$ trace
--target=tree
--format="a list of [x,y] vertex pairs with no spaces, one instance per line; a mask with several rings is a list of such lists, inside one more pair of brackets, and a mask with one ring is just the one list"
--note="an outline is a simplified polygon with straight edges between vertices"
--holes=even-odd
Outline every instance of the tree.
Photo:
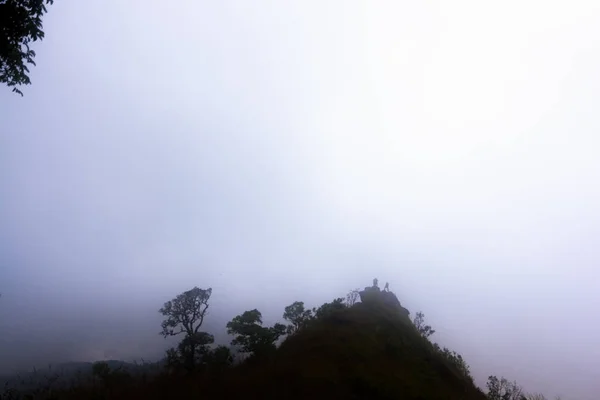
[[305,310],[304,303],[300,301],[297,301],[286,307],[284,311],[283,318],[291,323],[291,324],[287,326],[286,334],[292,334],[296,332],[300,329],[304,328],[313,317],[311,310]]
[[473,379],[470,372],[470,368],[466,362],[460,354],[455,351],[452,351],[445,347],[442,348],[435,342],[434,347],[453,367],[457,369],[460,374],[464,376],[467,380],[473,381]]
[[167,317],[161,324],[163,329],[160,333],[165,337],[178,335],[184,332],[188,337],[199,331],[209,306],[208,301],[212,293],[211,287],[205,290],[195,287],[184,292],[173,299],[165,303],[159,311],[163,316]]
[[425,318],[424,313],[418,311],[413,321],[413,323],[417,330],[424,338],[428,338],[435,333],[435,329],[434,331],[431,326],[425,324]]
[[511,382],[506,379],[507,378],[502,377],[499,379],[495,376],[489,376],[486,385],[488,389],[488,395],[489,400],[521,400],[523,396],[523,391],[521,387],[515,381]]
[[523,400],[547,400],[547,399],[543,394],[539,393],[531,393],[523,396]]
[[210,372],[215,373],[221,373],[228,368],[233,362],[233,355],[228,347],[220,345],[211,351],[207,353],[203,360],[203,365],[205,365]]
[[321,319],[346,308],[347,308],[343,298],[336,298],[330,303],[325,303],[317,309],[313,308],[313,312],[316,319]]
[[200,369],[205,370],[210,370],[214,372],[222,371],[233,362],[233,357],[229,348],[225,346],[218,346],[212,350],[209,345],[214,344],[214,339],[213,335],[203,332],[199,332],[191,336],[186,336],[179,344],[176,348],[167,349],[166,362],[166,367],[173,372],[184,370],[188,371]]
[[188,369],[193,369],[197,362],[208,349],[207,345],[214,342],[213,336],[205,332],[198,332],[202,325],[209,306],[208,301],[212,293],[212,288],[202,289],[195,287],[184,292],[173,299],[165,303],[159,311],[166,319],[161,323],[162,331],[159,333],[165,337],[170,336],[175,336],[184,333],[185,337],[179,344],[177,349],[170,349],[167,355],[167,361],[174,363],[178,360]]
[[209,345],[214,343],[214,336],[206,332],[198,332],[191,335],[188,335],[179,343],[178,348],[182,354],[188,354],[192,349],[197,352],[199,356],[207,354],[210,350],[208,346]]
[[30,43],[44,38],[42,19],[43,14],[47,12],[46,5],[53,4],[53,0],[0,0],[0,83],[5,83],[9,87],[13,87],[13,92],[24,95],[16,85],[27,85],[31,83],[28,73],[29,69],[26,64],[36,65],[34,59],[36,52],[30,48]]
[[209,345],[214,343],[214,336],[206,332],[198,332],[191,335],[187,335],[179,344],[177,348],[179,357],[184,368],[188,370],[193,370],[196,366],[200,365],[203,359],[210,351]]
[[251,353],[254,355],[264,354],[275,349],[275,343],[287,330],[285,325],[278,323],[271,327],[262,327],[262,315],[257,309],[253,309],[235,317],[226,325],[228,334],[232,335],[236,335],[231,344],[235,346],[241,346],[242,352]]
[[351,290],[346,296],[346,298],[345,303],[347,307],[351,307],[352,306],[357,302],[360,295],[360,292],[358,288],[357,289]]

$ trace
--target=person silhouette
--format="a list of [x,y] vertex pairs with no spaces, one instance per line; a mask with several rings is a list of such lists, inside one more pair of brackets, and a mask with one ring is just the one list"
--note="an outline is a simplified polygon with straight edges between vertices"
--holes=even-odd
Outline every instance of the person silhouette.
[[389,284],[387,281],[384,288],[384,291],[389,291]]
[[378,280],[379,279],[375,278],[373,280],[373,287],[377,287],[378,285]]

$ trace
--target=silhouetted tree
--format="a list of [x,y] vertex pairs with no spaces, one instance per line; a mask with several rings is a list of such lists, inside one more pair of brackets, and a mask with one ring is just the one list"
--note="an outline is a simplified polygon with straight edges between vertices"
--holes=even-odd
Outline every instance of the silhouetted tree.
[[417,330],[424,338],[428,338],[435,333],[435,329],[434,331],[431,326],[425,324],[425,317],[423,313],[419,311],[416,315],[413,321],[413,323]]
[[343,298],[336,298],[330,303],[325,303],[317,309],[313,307],[313,311],[315,318],[319,319],[323,318],[343,309],[347,308]]
[[[214,342],[213,336],[205,332],[199,332],[193,336],[184,338],[180,344],[175,348],[167,349],[166,365],[167,369],[172,372],[198,370],[219,373],[223,371],[231,365],[233,361],[233,355],[228,347],[220,345],[213,349],[208,346]],[[191,344],[192,340],[194,343],[193,349]]]
[[29,69],[26,64],[36,65],[34,59],[36,52],[30,48],[30,43],[44,38],[42,19],[43,14],[47,12],[46,5],[52,4],[54,0],[0,0],[0,83],[5,83],[9,87],[13,87],[13,92],[24,95],[16,85],[27,85],[31,83],[28,73]]
[[159,333],[165,337],[178,335],[184,332],[188,337],[199,331],[209,306],[208,301],[212,293],[211,288],[205,290],[195,287],[190,290],[186,291],[169,301],[167,301],[159,311],[163,316],[167,317],[161,324],[163,330]]
[[360,296],[360,289],[356,288],[358,289],[351,290],[346,296],[346,298],[345,303],[347,307],[350,307],[354,305],[358,300]]
[[205,332],[198,332],[201,327],[209,305],[208,302],[212,293],[212,288],[202,289],[195,287],[190,290],[186,291],[167,302],[163,304],[165,305],[158,311],[167,318],[161,323],[163,330],[159,333],[165,337],[170,336],[175,336],[183,333],[185,336],[176,350],[172,348],[167,354],[167,359],[174,363],[177,358],[184,359],[183,363],[188,369],[192,369],[196,363],[197,359],[207,350],[207,345],[214,342],[213,336]]
[[470,368],[466,362],[460,354],[455,351],[452,351],[445,347],[441,349],[437,342],[434,347],[453,367],[457,369],[459,373],[468,380],[473,381],[473,379],[471,375]]
[[206,332],[198,332],[191,335],[187,335],[179,344],[177,348],[178,350],[179,356],[182,361],[183,366],[188,370],[194,369],[210,351],[209,345],[214,343],[214,336]]
[[182,353],[187,354],[191,348],[194,348],[196,352],[200,355],[204,355],[210,350],[208,346],[214,342],[214,336],[206,332],[198,332],[191,335],[187,335],[180,343],[178,347]]
[[231,321],[227,323],[227,333],[231,335],[236,335],[231,343],[235,346],[241,346],[241,350],[246,353],[251,353],[255,355],[263,354],[275,349],[275,343],[286,331],[286,326],[282,324],[278,323],[271,327],[262,327],[262,315],[257,309],[253,309],[235,317]]
[[511,382],[503,377],[499,379],[495,376],[489,376],[486,385],[488,389],[487,397],[491,400],[522,400],[523,391],[521,387],[515,381]]
[[300,329],[306,326],[313,317],[311,310],[305,310],[304,303],[300,301],[297,301],[286,307],[284,311],[283,318],[291,323],[291,324],[287,326],[286,334],[292,334],[296,332]]

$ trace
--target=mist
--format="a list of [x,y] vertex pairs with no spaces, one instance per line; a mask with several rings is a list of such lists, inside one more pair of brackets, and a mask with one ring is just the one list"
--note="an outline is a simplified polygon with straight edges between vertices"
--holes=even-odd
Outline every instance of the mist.
[[45,40],[36,44],[36,63],[22,98],[2,89],[0,101],[0,373],[56,362],[105,359],[159,359],[171,342],[160,337],[161,305],[190,287],[214,288],[204,329],[214,334],[217,342],[228,344],[225,323],[243,311],[257,307],[268,322],[279,322],[285,306],[299,299],[312,308],[370,283],[373,278],[386,282],[413,315],[421,309],[436,332],[433,339],[463,354],[479,386],[492,374],[518,380],[527,390],[586,400],[595,395],[600,326],[594,314],[600,307],[600,251],[595,244],[600,234],[600,168],[598,157],[600,120],[595,106],[600,103],[600,5],[590,1],[563,3],[505,1],[497,4],[469,1],[387,2],[353,1],[243,2],[61,0],[52,5],[44,19]]

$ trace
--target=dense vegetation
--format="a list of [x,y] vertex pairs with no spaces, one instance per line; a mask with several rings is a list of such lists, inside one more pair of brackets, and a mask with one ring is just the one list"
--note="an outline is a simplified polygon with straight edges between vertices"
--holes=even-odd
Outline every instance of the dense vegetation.
[[36,65],[34,59],[36,55],[35,51],[30,47],[31,43],[44,38],[42,17],[47,11],[46,5],[52,4],[54,0],[0,0],[0,82],[12,87],[14,92],[24,95],[18,86],[30,84],[28,64]]
[[[461,355],[429,340],[436,331],[425,322],[425,315],[419,311],[412,320],[393,293],[386,289],[380,290],[375,279],[373,285],[361,291],[357,289],[349,292],[345,299],[338,298],[317,308],[307,309],[301,300],[283,308],[283,322],[264,327],[260,311],[254,308],[234,317],[225,327],[232,337],[231,346],[214,346],[214,336],[201,330],[213,289],[193,288],[166,302],[159,311],[164,317],[160,334],[164,336],[182,336],[179,345],[167,351],[164,359],[158,363],[135,365],[115,361],[80,364],[78,379],[61,379],[61,373],[43,374],[29,385],[8,385],[0,400],[26,399],[153,399],[193,397],[209,399],[238,397],[262,399],[318,399],[322,398],[379,399],[544,400],[541,394],[526,394],[518,384],[501,377],[489,376],[486,394],[474,385],[469,366]],[[64,376],[73,377],[73,371],[64,371]]]

